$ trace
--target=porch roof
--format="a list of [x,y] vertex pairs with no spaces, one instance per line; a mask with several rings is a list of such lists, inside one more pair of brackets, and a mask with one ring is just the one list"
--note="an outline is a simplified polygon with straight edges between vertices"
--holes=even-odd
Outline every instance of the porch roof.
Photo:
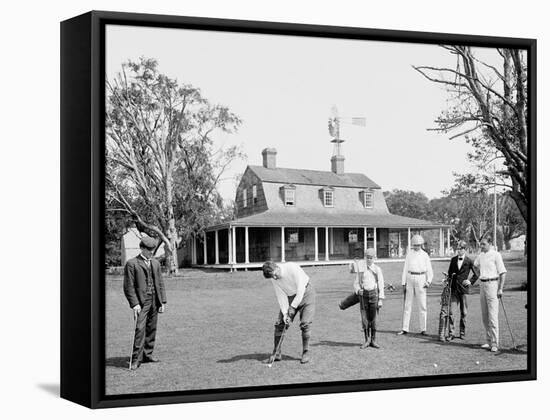
[[231,226],[268,227],[322,227],[326,226],[333,227],[364,227],[391,228],[418,228],[422,229],[437,228],[446,228],[450,225],[441,224],[419,219],[390,214],[332,213],[308,212],[300,212],[286,213],[267,211],[262,213],[252,215],[214,226],[208,228],[207,231],[217,230],[223,228],[227,228]]

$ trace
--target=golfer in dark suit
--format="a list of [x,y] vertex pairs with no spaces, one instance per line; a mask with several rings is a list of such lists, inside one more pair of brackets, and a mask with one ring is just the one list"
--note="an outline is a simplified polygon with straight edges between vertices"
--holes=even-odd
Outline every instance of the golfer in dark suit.
[[136,324],[130,369],[135,370],[143,363],[159,362],[152,355],[154,347],[157,325],[158,313],[164,313],[166,300],[164,283],[162,277],[160,263],[152,257],[157,244],[155,239],[145,236],[140,243],[141,254],[126,263],[124,279],[124,293],[133,311]]
[[[466,242],[460,241],[458,245],[458,254],[451,259],[448,271],[448,275],[451,280],[451,303],[449,306],[449,334],[448,339],[453,340],[454,324],[452,306],[455,302],[460,310],[460,338],[464,340],[466,329],[466,319],[468,307],[467,301],[467,297],[470,287],[478,279],[475,274],[473,262],[466,254]],[[441,318],[447,317],[447,305],[442,305]],[[471,280],[468,279],[471,271],[473,274]]]

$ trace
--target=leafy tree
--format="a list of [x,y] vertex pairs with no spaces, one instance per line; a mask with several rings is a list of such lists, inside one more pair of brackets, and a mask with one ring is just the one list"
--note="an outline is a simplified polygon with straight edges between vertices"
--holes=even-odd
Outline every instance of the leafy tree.
[[516,203],[506,194],[500,194],[498,197],[498,214],[497,214],[499,225],[501,226],[504,248],[508,250],[510,249],[510,241],[526,233],[527,231],[525,222],[517,207]]
[[470,154],[470,159],[476,163],[480,172],[475,182],[481,185],[491,185],[495,182],[491,174],[486,171],[490,168],[490,163],[496,160],[502,163],[503,168],[500,172],[500,183],[508,189],[511,197],[515,202],[524,220],[528,217],[527,154],[527,75],[526,52],[518,49],[496,49],[500,63],[496,65],[482,61],[474,50],[467,46],[450,46],[444,45],[441,47],[456,57],[456,65],[452,68],[445,68],[429,66],[412,66],[415,70],[431,81],[445,86],[451,97],[450,105],[436,120],[436,130],[446,133],[454,132],[451,138],[463,137],[473,146],[474,152]]
[[230,163],[242,155],[238,147],[224,147],[216,149],[211,135],[218,131],[234,133],[242,121],[226,107],[209,103],[198,88],[188,84],[182,84],[159,72],[157,60],[141,57],[137,62],[129,61],[123,64],[121,71],[114,79],[106,82],[106,176],[107,210],[121,212],[129,216],[140,231],[159,238],[164,245],[167,265],[171,272],[177,272],[177,246],[182,233],[202,229],[213,209],[219,206],[220,198],[216,190],[219,179]]
[[429,200],[423,193],[396,189],[389,191],[383,192],[389,211],[393,214],[415,218],[426,218],[428,211],[428,206]]

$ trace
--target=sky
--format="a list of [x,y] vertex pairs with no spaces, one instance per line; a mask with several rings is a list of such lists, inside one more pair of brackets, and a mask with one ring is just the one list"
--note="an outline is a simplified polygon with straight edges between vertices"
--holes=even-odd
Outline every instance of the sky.
[[236,187],[235,177],[243,173],[247,164],[262,165],[261,151],[267,147],[277,148],[277,167],[329,170],[333,148],[327,126],[332,106],[336,105],[341,117],[366,117],[366,127],[343,124],[341,130],[346,172],[364,173],[385,190],[402,189],[422,192],[430,198],[438,197],[453,185],[453,172],[465,172],[470,170],[466,155],[470,148],[463,139],[448,140],[450,135],[426,130],[435,126],[433,121],[448,105],[449,96],[442,86],[428,81],[413,69],[411,65],[455,66],[455,59],[446,50],[434,45],[234,33],[108,25],[106,35],[106,76],[112,80],[124,61],[142,56],[157,58],[160,72],[181,82],[199,87],[209,102],[227,106],[244,121],[237,133],[229,135],[218,133],[213,138],[217,144],[241,145],[248,158],[236,162],[228,169],[218,189],[226,200],[234,199]]

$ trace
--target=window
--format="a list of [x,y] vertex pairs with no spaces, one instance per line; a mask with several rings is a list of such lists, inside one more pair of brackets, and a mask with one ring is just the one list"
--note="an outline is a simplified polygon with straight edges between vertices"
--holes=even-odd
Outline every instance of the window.
[[285,188],[284,192],[285,202],[285,206],[294,206],[295,204],[295,189]]
[[246,188],[244,189],[243,189],[242,193],[243,207],[246,208],[247,206],[247,192]]
[[258,186],[254,185],[252,187],[253,204],[253,205],[257,204],[257,187]]
[[327,190],[325,190],[324,193],[324,206],[327,207],[333,207],[333,191]]
[[299,231],[298,229],[294,229],[288,228],[287,230],[286,228],[287,239],[287,243],[291,244],[295,243],[299,243],[300,235],[299,236]]
[[365,191],[364,194],[364,207],[367,208],[373,208],[374,200],[373,193],[369,191]]

